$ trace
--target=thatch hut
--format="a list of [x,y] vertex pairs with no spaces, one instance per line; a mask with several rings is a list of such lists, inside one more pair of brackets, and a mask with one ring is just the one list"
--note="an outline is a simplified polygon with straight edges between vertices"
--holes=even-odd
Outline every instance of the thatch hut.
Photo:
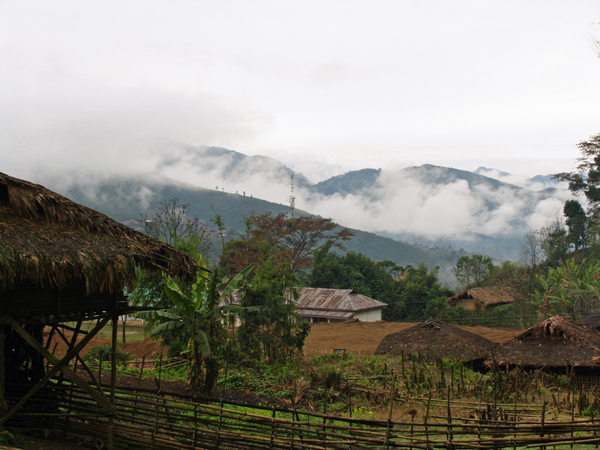
[[[79,351],[110,319],[116,324],[117,317],[131,311],[123,292],[134,280],[136,267],[157,271],[164,271],[180,279],[193,281],[197,265],[188,256],[163,243],[125,226],[98,212],[78,204],[41,186],[0,173],[0,351],[0,427],[23,406],[32,405],[31,398],[56,374],[60,372],[91,396],[105,413],[110,415],[114,411],[108,396],[93,388],[81,377],[68,368],[68,363],[75,359],[85,366],[79,358]],[[51,335],[60,336],[71,347],[66,357],[59,361],[42,342],[42,331],[45,326],[52,326]],[[78,344],[75,339],[66,339],[63,330],[79,331],[83,320],[94,320],[98,323]],[[113,329],[113,370],[116,339],[116,325]],[[12,383],[28,386],[23,392]],[[76,327],[68,326],[65,322],[76,322]],[[47,371],[44,360],[50,363]]]
[[392,356],[407,355],[418,353],[423,359],[436,360],[444,358],[458,359],[462,362],[475,362],[484,360],[496,344],[482,337],[464,330],[452,325],[446,324],[436,319],[429,319],[423,323],[396,333],[390,334],[384,338],[375,351],[375,355],[388,355]]
[[515,301],[514,295],[510,289],[502,287],[479,287],[466,290],[447,299],[447,303],[454,307],[459,307],[465,310],[483,312],[502,305],[512,303]]
[[544,320],[497,348],[494,353],[494,360],[489,359],[490,364],[514,366],[523,366],[527,368],[545,368],[560,369],[559,372],[566,372],[568,367],[573,367],[581,374],[588,373],[592,370],[600,369],[600,334],[584,327],[572,321],[557,315]]

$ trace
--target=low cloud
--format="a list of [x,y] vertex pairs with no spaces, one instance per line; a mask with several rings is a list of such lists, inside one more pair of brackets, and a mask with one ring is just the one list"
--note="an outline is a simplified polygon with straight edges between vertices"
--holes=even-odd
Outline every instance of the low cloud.
[[155,170],[160,152],[174,135],[182,142],[237,146],[253,140],[257,132],[269,126],[270,117],[248,107],[208,93],[185,94],[152,89],[124,87],[106,80],[101,81],[78,75],[64,63],[45,60],[37,63],[43,67],[24,67],[16,62],[11,71],[2,71],[0,78],[3,88],[0,94],[0,151],[4,156],[3,171],[22,178],[43,180],[46,175],[76,171],[83,173],[121,174]]

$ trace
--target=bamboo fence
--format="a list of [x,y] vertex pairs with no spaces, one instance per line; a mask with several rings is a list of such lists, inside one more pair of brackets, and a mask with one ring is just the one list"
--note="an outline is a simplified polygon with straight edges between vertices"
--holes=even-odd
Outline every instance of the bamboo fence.
[[549,408],[544,404],[536,420],[512,416],[506,412],[487,416],[487,419],[466,419],[457,417],[449,400],[445,416],[430,415],[429,410],[422,421],[399,422],[391,420],[395,402],[390,402],[390,411],[388,420],[372,420],[344,417],[270,406],[253,406],[185,395],[131,388],[117,388],[114,397],[116,416],[107,416],[90,396],[75,385],[64,381],[47,386],[34,400],[28,409],[15,414],[10,426],[17,431],[49,428],[64,436],[76,437],[83,442],[104,444],[110,434],[114,449],[178,450],[183,449],[282,449],[312,450],[368,448],[387,449],[469,449],[566,448],[591,449],[600,446],[600,422],[590,419],[555,422],[550,420]]

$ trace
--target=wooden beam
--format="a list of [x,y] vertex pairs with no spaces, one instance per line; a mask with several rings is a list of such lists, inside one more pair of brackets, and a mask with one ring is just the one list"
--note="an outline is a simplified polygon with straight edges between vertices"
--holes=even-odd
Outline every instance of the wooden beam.
[[85,345],[109,320],[111,316],[106,316],[94,329],[61,360],[53,355],[40,343],[25,330],[11,317],[6,317],[6,322],[28,343],[44,357],[53,364],[53,368],[6,414],[0,420],[0,426],[4,424],[22,405],[45,385],[56,372],[60,371],[67,377],[98,402],[101,407],[111,414],[115,414],[115,409],[108,399],[99,393],[94,389],[82,378],[69,369],[66,365]]
[[0,324],[0,414],[6,413],[7,409],[7,405],[6,401],[5,392],[6,377],[5,368],[5,326]]

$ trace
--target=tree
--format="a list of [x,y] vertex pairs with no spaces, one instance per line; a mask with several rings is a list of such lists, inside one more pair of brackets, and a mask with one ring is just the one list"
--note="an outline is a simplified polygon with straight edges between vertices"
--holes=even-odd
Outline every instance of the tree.
[[259,361],[264,360],[273,363],[301,352],[306,338],[310,329],[308,322],[298,323],[293,301],[299,297],[296,290],[297,280],[290,264],[282,264],[271,261],[265,261],[257,270],[253,279],[242,290],[240,304],[247,308],[260,308],[260,312],[248,309],[242,313],[242,322],[238,329],[238,342],[240,346],[240,354],[245,358]]
[[[189,204],[181,203],[177,198],[162,201],[155,211],[141,216],[145,233],[154,238],[163,241],[188,254],[195,259],[210,252],[211,244],[206,238],[206,227],[197,216],[189,216]],[[138,269],[133,290],[127,294],[132,305],[137,306],[167,308],[171,306],[171,302],[165,292],[166,280],[161,274]],[[182,346],[186,346],[189,338],[185,332],[165,332],[162,336],[164,344],[169,348],[169,356],[177,355],[183,350]],[[165,319],[157,316],[146,321],[147,331],[151,330]],[[182,290],[189,294],[189,287],[181,286]]]
[[145,233],[154,238],[162,241],[186,253],[195,259],[199,254],[208,255],[212,246],[206,238],[207,229],[205,225],[196,215],[192,216],[189,215],[189,204],[180,202],[178,198],[164,200],[157,208],[155,212],[142,215],[142,223]]
[[541,319],[546,319],[549,315],[564,314],[576,320],[597,311],[600,306],[600,262],[588,265],[585,261],[578,265],[572,259],[565,263],[561,262],[555,270],[551,268],[545,278],[540,277],[541,289],[536,292],[536,299],[539,303]]
[[418,321],[425,320],[430,317],[435,317],[441,319],[445,319],[456,314],[446,303],[446,299],[450,297],[454,294],[451,290],[441,284],[438,278],[439,267],[430,269],[421,262],[417,267],[409,266],[401,268],[400,274],[396,282],[396,288],[400,297],[400,306],[393,320]]
[[399,298],[394,279],[402,268],[391,261],[385,261],[375,262],[363,254],[352,252],[342,255],[330,252],[330,246],[327,246],[315,253],[315,263],[308,278],[309,286],[334,289],[352,289],[358,293],[376,299],[389,305],[383,311],[383,319],[389,320],[394,318],[394,313],[398,307]]
[[495,268],[491,257],[479,254],[475,254],[471,257],[465,256],[460,257],[452,271],[459,283],[464,287],[474,286],[479,287],[484,280],[492,274]]
[[577,160],[579,164],[576,171],[559,173],[555,174],[554,178],[560,181],[568,182],[570,190],[577,195],[583,193],[587,199],[588,205],[588,211],[591,213],[597,209],[600,204],[600,134],[592,136],[588,141],[582,141],[576,146],[579,148],[581,155]]
[[566,220],[566,224],[568,228],[568,240],[575,246],[575,250],[578,250],[580,246],[584,245],[586,238],[587,219],[585,211],[579,202],[575,200],[566,200],[563,210]]
[[527,233],[521,243],[521,260],[527,270],[528,288],[528,295],[531,300],[534,293],[534,289],[537,275],[539,271],[540,265],[543,261],[543,254],[539,231],[532,231]]
[[221,279],[216,270],[211,273],[201,267],[206,265],[204,260],[200,259],[196,282],[192,285],[190,293],[184,293],[180,287],[175,281],[168,277],[166,282],[165,291],[174,306],[172,309],[147,313],[148,318],[153,315],[167,319],[151,331],[151,335],[155,336],[182,328],[186,329],[189,340],[186,351],[190,361],[189,370],[190,381],[195,393],[201,392],[205,394],[210,394],[214,387],[218,374],[219,369],[218,346],[223,348],[227,342],[226,325],[234,319],[234,314],[242,313],[245,309],[237,305],[220,305],[221,301],[229,296],[254,266],[249,266],[231,280],[227,277]]
[[241,241],[230,241],[226,243],[222,259],[222,266],[234,270],[245,263],[250,262],[260,265],[262,261],[270,260],[282,263],[290,263],[294,272],[311,267],[314,253],[327,245],[334,246],[344,250],[342,242],[350,239],[354,234],[348,229],[335,230],[339,227],[330,219],[309,216],[293,217],[283,212],[273,217],[270,212],[251,216],[251,227]]
[[548,267],[556,268],[561,260],[565,258],[568,252],[570,245],[566,229],[562,222],[557,217],[554,223],[541,228],[538,235],[540,240],[540,246],[546,260]]

